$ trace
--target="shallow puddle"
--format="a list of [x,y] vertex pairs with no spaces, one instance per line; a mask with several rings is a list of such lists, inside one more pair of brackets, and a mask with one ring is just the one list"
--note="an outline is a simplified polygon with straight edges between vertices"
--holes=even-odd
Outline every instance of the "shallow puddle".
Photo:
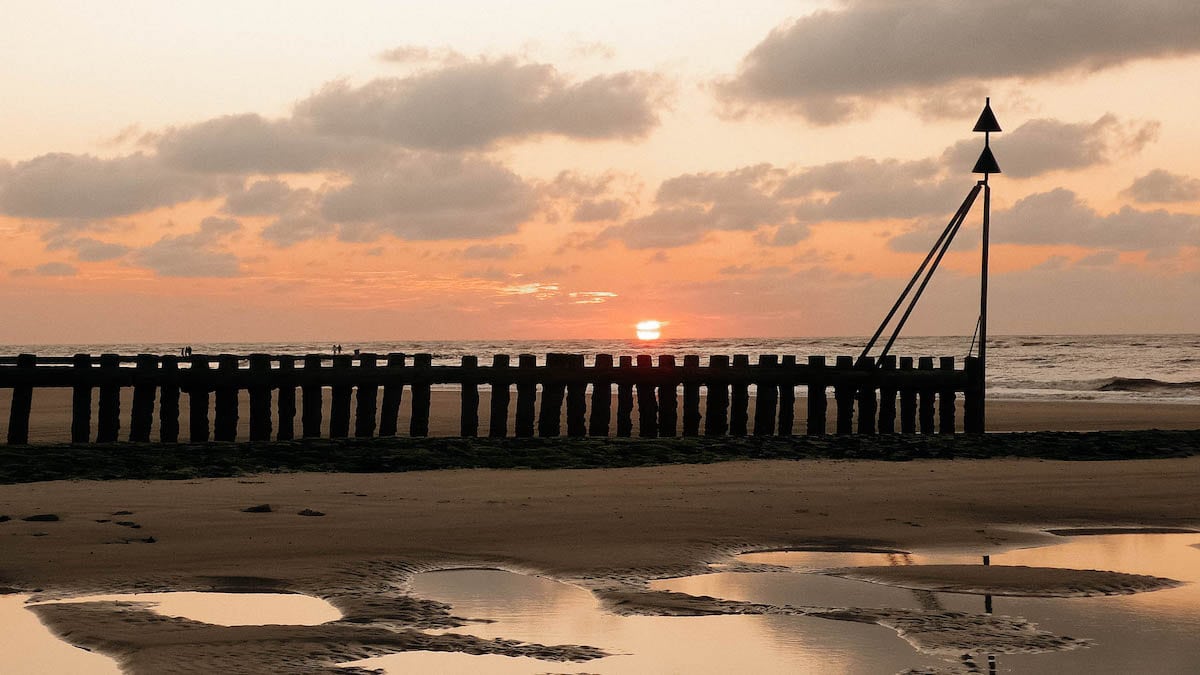
[[[419,672],[465,673],[729,673],[894,673],[917,667],[962,667],[964,672],[1039,673],[1153,672],[1158,673],[1195,673],[1200,663],[1200,583],[1132,595],[1079,598],[988,597],[981,595],[920,591],[802,572],[831,567],[930,564],[981,564],[981,556],[957,553],[901,554],[808,552],[778,552],[741,555],[741,561],[788,566],[792,571],[746,573],[725,571],[652,583],[650,588],[772,605],[885,608],[964,613],[1023,618],[1054,634],[1090,640],[1092,646],[1061,652],[921,654],[889,627],[803,616],[626,617],[606,613],[588,591],[551,580],[492,570],[460,570],[419,574],[413,581],[413,594],[451,604],[456,615],[495,621],[458,628],[454,632],[551,644],[585,644],[606,650],[611,656],[579,664],[457,654],[403,653],[353,663],[390,673]],[[1165,577],[1188,582],[1200,582],[1200,534],[1123,534],[1119,535],[1065,537],[1060,544],[993,555],[990,564],[1106,570]]]
[[[315,625],[339,619],[342,614],[330,604],[317,598],[298,594],[250,593],[165,592],[161,593],[109,594],[49,601],[35,604],[53,604],[95,602],[129,602],[144,603],[155,613],[223,626],[269,625]],[[12,675],[50,673],[92,675],[116,674],[121,672],[114,659],[75,647],[53,636],[28,608],[29,595],[7,595],[0,597],[0,671]]]

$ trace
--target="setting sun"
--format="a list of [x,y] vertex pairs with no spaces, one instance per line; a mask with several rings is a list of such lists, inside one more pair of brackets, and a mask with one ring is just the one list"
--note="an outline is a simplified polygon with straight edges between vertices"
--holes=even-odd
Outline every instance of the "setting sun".
[[665,324],[662,322],[654,320],[642,321],[636,324],[636,330],[637,338],[641,340],[653,340],[661,338],[661,329]]

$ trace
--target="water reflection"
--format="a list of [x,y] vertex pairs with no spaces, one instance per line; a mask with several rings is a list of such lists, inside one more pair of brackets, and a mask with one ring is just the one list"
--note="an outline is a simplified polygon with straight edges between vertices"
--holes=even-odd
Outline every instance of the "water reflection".
[[[556,581],[491,570],[449,571],[417,575],[412,588],[416,595],[449,603],[458,615],[495,620],[454,630],[482,637],[499,637],[552,644],[589,644],[616,655],[583,664],[555,664],[518,659],[425,653],[398,654],[354,663],[388,672],[502,673],[787,672],[855,673],[969,665],[975,672],[1060,674],[1110,672],[1194,673],[1200,661],[1200,584],[1126,596],[1086,598],[1023,598],[917,591],[821,575],[796,573],[830,567],[929,564],[982,564],[983,557],[969,553],[884,554],[880,553],[776,552],[745,555],[742,560],[791,567],[793,572],[721,572],[652,583],[650,588],[774,605],[891,608],[1021,617],[1052,633],[1094,640],[1091,648],[1038,654],[968,654],[943,657],[918,653],[892,630],[875,625],[792,616],[625,617],[605,613],[590,593]],[[990,555],[989,564],[1107,570],[1167,577],[1192,582],[1200,580],[1200,535],[1131,534],[1066,538],[1058,545]]]

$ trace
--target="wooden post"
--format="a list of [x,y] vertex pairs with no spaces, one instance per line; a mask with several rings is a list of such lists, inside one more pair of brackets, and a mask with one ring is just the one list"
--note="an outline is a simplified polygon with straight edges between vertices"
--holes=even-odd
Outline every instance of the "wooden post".
[[672,438],[677,436],[678,419],[678,402],[677,387],[681,378],[676,369],[675,357],[670,355],[660,355],[658,361],[660,369],[666,379],[661,381],[657,389],[659,410],[658,421],[658,436],[666,438]]
[[729,357],[725,355],[711,355],[709,359],[709,375],[706,381],[707,398],[704,424],[706,436],[721,436],[728,433],[729,384],[728,377]]
[[735,379],[731,384],[731,403],[729,425],[729,434],[733,436],[746,436],[748,429],[748,406],[749,402],[748,387],[749,359],[748,355],[735,355],[733,357],[733,368],[739,372],[735,375]]
[[569,358],[567,354],[551,353],[546,355],[546,375],[542,381],[542,395],[538,421],[538,435],[542,437],[557,437],[561,432],[561,426],[562,406],[565,395],[565,379]]
[[682,435],[686,437],[698,436],[701,422],[700,403],[700,382],[695,371],[699,370],[700,361],[698,355],[685,355],[683,365],[683,428]]
[[878,408],[876,400],[875,383],[875,357],[866,356],[859,359],[857,366],[866,374],[867,378],[858,389],[858,434],[875,434],[877,430],[877,420]]
[[189,440],[193,443],[205,443],[209,441],[210,430],[209,417],[209,404],[210,400],[208,378],[209,366],[208,357],[195,355],[190,360],[189,378],[190,382],[189,395]]
[[75,444],[83,444],[88,443],[90,437],[91,417],[92,386],[91,381],[91,358],[89,354],[79,353],[73,356],[73,371],[76,382],[73,388],[72,409],[71,442]]
[[900,412],[901,434],[916,434],[917,426],[917,389],[913,386],[911,378],[906,378],[905,374],[913,370],[914,362],[912,357],[900,357],[899,362],[899,368],[901,376],[900,397]]
[[853,358],[849,356],[837,356],[835,364],[835,375],[836,379],[834,384],[836,411],[836,433],[842,435],[853,433],[853,418],[855,396],[857,388],[848,378],[854,366]]
[[782,378],[778,386],[779,397],[778,435],[783,436],[792,436],[794,431],[795,379],[796,355],[783,355],[782,360]]
[[302,438],[320,438],[323,419],[323,408],[321,378],[322,364],[322,356],[315,354],[309,354],[304,357],[303,382],[301,387],[302,399]]
[[508,433],[508,411],[510,403],[510,382],[509,378],[510,356],[498,354],[493,356],[493,377],[490,384],[491,389],[489,423],[489,437],[496,438],[505,438]]
[[164,355],[161,359],[161,376],[159,410],[159,425],[160,443],[178,443],[179,429],[180,397],[178,357],[173,355]]
[[425,353],[414,355],[414,379],[411,386],[412,398],[412,412],[410,422],[410,435],[414,437],[425,437],[429,435],[429,426],[431,399],[431,380],[432,354]]
[[136,367],[134,376],[133,397],[131,408],[131,420],[129,438],[130,442],[149,442],[153,418],[156,391],[157,369],[157,357],[150,354],[137,354]]
[[249,396],[249,440],[256,442],[269,442],[272,434],[271,406],[272,400],[271,376],[271,360],[268,354],[251,354],[249,358],[249,375],[250,379]]
[[536,356],[531,354],[520,354],[518,358],[518,369],[517,398],[515,414],[515,436],[523,438],[533,437],[534,433],[537,385],[536,380]]
[[[8,445],[27,445],[28,441],[33,389],[32,385],[22,384],[13,388],[7,437]],[[31,354],[20,354],[17,358],[17,369],[32,371],[36,366],[36,356]]]
[[571,355],[568,364],[570,371],[570,379],[567,384],[566,400],[567,418],[567,436],[572,437],[581,437],[587,435],[586,397],[587,382],[585,378],[585,364],[584,355]]
[[756,406],[753,434],[757,436],[769,436],[775,432],[776,410],[778,399],[778,385],[776,379],[778,375],[778,355],[759,355],[758,364],[758,375],[755,379],[756,389]]
[[955,412],[955,402],[956,396],[954,382],[955,358],[951,356],[947,357],[941,357],[939,366],[944,375],[943,380],[944,384],[938,394],[939,404],[939,434],[952,434],[956,433]]
[[479,409],[478,370],[478,357],[473,355],[464,355],[461,359],[461,365],[463,373],[461,387],[460,436],[464,438],[473,438],[478,436],[479,426]]
[[879,434],[895,434],[896,406],[896,400],[897,392],[894,381],[890,379],[895,374],[897,362],[895,355],[885,355],[880,362],[880,372],[882,377],[879,392]]
[[611,420],[612,394],[612,379],[613,357],[609,354],[598,354],[595,358],[595,376],[591,400],[591,407],[588,432],[590,436],[604,437],[608,436]]
[[296,395],[296,387],[293,379],[295,372],[295,357],[283,355],[278,357],[279,384],[277,398],[277,405],[278,429],[275,437],[280,441],[293,440],[295,435]]
[[984,433],[984,378],[982,363],[978,357],[969,356],[965,358],[964,367],[966,378],[966,384],[964,394],[964,429],[965,433],[978,434]]
[[639,436],[645,438],[654,438],[658,436],[658,403],[655,397],[655,387],[653,383],[654,376],[652,359],[651,355],[638,355],[636,360],[638,372],[638,380],[635,385],[637,397],[639,424]]
[[99,401],[96,442],[101,443],[117,442],[120,426],[120,409],[119,354],[101,354],[100,359],[100,373],[103,379],[99,389]]
[[[918,392],[919,407],[918,412],[919,430],[921,434],[934,434],[935,390],[927,384],[922,384]],[[933,371],[933,357],[918,357],[918,371]]]
[[406,355],[402,353],[389,353],[387,357],[386,366],[389,371],[383,390],[379,423],[379,436],[396,436],[398,429],[398,423],[399,409],[401,405],[404,385],[402,380],[391,370],[405,368]]
[[627,380],[631,371],[633,361],[631,356],[619,356],[619,365],[624,377],[617,387],[617,412],[616,433],[617,437],[631,437],[632,433],[633,391],[633,384]]
[[826,360],[824,356],[808,356],[809,382],[807,388],[807,411],[806,434],[811,435],[823,435],[827,433],[827,424],[826,420],[828,404],[826,398],[827,377],[826,370]]
[[236,441],[239,416],[237,376],[238,376],[238,356],[227,354],[223,354],[218,356],[218,385],[215,390],[215,416],[213,434],[215,441]]
[[377,363],[377,355],[372,353],[360,354],[356,392],[355,421],[354,435],[358,438],[372,438],[375,433],[378,398],[378,385],[376,381]]
[[352,362],[352,356],[342,354],[333,357],[331,374],[333,378],[331,389],[330,430],[330,438],[344,438],[349,437],[352,390],[353,386],[348,379]]

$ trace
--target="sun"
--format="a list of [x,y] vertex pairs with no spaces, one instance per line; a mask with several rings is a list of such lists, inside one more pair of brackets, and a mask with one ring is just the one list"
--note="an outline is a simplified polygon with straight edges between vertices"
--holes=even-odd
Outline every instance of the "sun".
[[658,340],[661,336],[661,329],[666,323],[654,320],[647,320],[636,323],[636,335],[639,340]]

